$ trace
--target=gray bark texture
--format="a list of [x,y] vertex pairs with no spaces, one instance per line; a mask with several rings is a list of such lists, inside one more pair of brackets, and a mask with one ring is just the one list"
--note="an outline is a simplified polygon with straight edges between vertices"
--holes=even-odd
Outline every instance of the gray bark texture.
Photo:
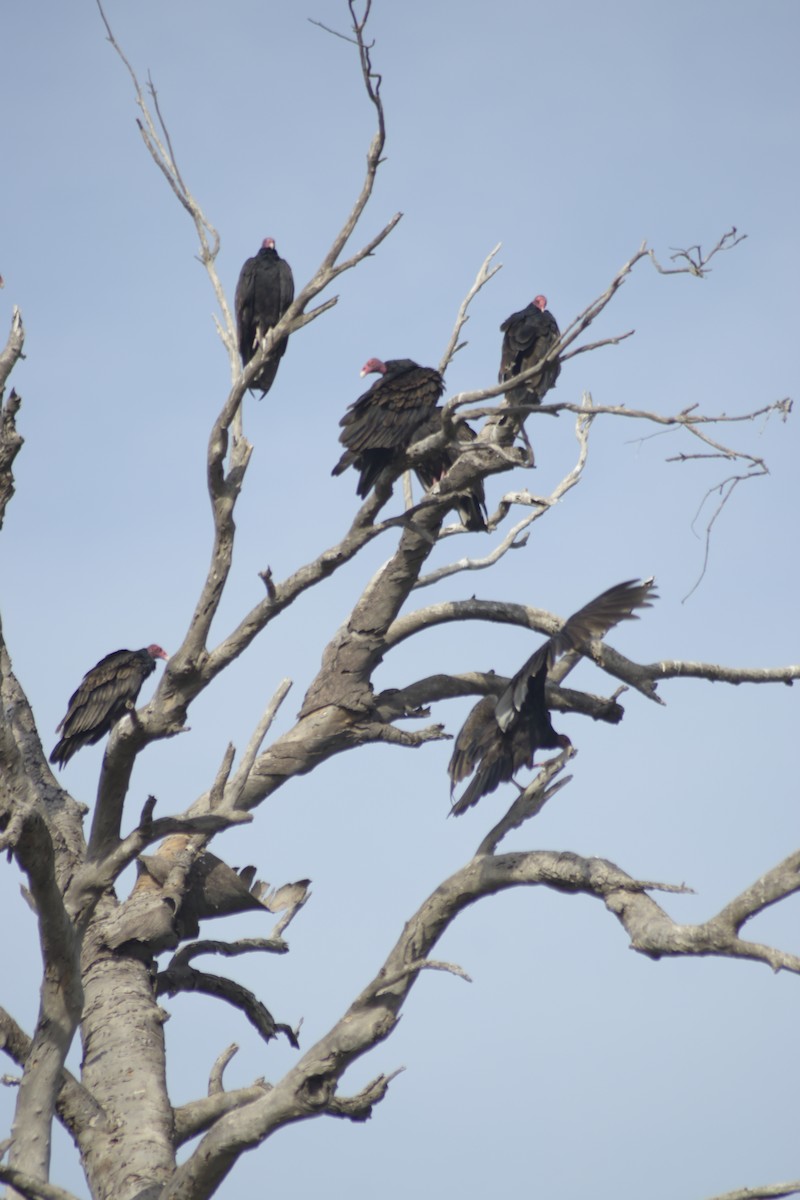
[[[649,957],[708,955],[748,959],[800,975],[800,957],[740,937],[747,920],[800,890],[800,854],[788,856],[701,925],[679,925],[661,908],[653,894],[682,889],[633,877],[612,862],[567,852],[498,852],[505,835],[530,821],[565,784],[571,746],[544,763],[481,842],[475,855],[434,889],[410,917],[379,971],[325,1035],[307,1049],[252,990],[189,965],[197,955],[286,954],[285,929],[308,899],[308,879],[270,890],[247,868],[236,871],[207,849],[216,833],[255,818],[262,802],[279,788],[339,754],[381,742],[412,749],[449,735],[429,718],[428,704],[458,696],[500,696],[509,679],[477,670],[458,675],[436,674],[375,692],[374,672],[396,646],[424,631],[457,621],[504,623],[553,636],[562,619],[525,604],[469,598],[403,611],[415,589],[443,577],[422,575],[433,549],[466,530],[444,526],[454,500],[478,480],[529,464],[529,447],[512,443],[527,414],[503,405],[503,385],[449,398],[441,430],[425,442],[453,451],[456,463],[416,506],[385,516],[403,470],[422,454],[418,447],[398,458],[393,479],[381,479],[337,542],[281,580],[264,571],[265,596],[214,644],[210,637],[233,561],[235,508],[252,456],[243,428],[242,399],[274,347],[291,334],[296,354],[302,328],[336,301],[313,306],[322,289],[375,251],[399,218],[357,250],[343,256],[371,194],[385,139],[383,108],[365,29],[370,3],[359,14],[349,5],[364,87],[378,126],[368,150],[366,176],[348,219],[324,260],[243,372],[239,365],[234,323],[214,266],[219,241],[173,162],[171,149],[132,70],[144,142],[196,226],[200,256],[216,294],[233,383],[210,434],[206,474],[214,524],[211,563],[183,638],[149,702],[116,722],[107,740],[87,842],[84,809],[62,788],[50,770],[26,695],[16,677],[0,627],[0,848],[17,859],[37,918],[42,962],[39,1009],[28,1028],[0,1009],[0,1047],[21,1072],[7,1163],[0,1172],[14,1194],[44,1200],[67,1200],[50,1175],[52,1123],[60,1120],[77,1147],[92,1200],[207,1200],[240,1159],[288,1124],[325,1115],[363,1122],[386,1094],[392,1077],[379,1074],[356,1095],[339,1094],[345,1069],[390,1036],[422,971],[459,969],[430,957],[441,936],[466,908],[497,892],[530,886],[596,899],[623,928],[634,951]],[[183,812],[155,819],[152,797],[136,822],[128,787],[137,756],[150,744],[181,732],[192,704],[299,596],[320,585],[380,536],[388,556],[321,650],[321,664],[290,730],[269,741],[270,724],[289,686],[280,687],[235,767],[232,747],[205,791]],[[280,1036],[299,1051],[283,1078],[226,1091],[222,1077],[233,1048],[218,1059],[206,1095],[174,1107],[168,1090],[163,997],[198,991],[238,1010],[266,1042]],[[756,669],[669,660],[639,664],[596,641],[564,657],[547,681],[547,704],[615,725],[624,718],[617,683],[658,704],[658,681],[688,677],[723,683],[789,684],[800,677],[800,666]],[[493,534],[513,510],[526,516],[486,560],[457,562],[444,574],[483,568],[525,543],[521,528],[545,514],[581,478],[594,411],[589,397],[577,412],[578,464],[548,498],[510,491],[489,523]],[[16,309],[0,363],[0,523],[13,494],[22,400],[3,389],[24,347],[22,318]],[[206,919],[257,909],[276,918],[270,937],[231,943],[204,937]],[[551,362],[585,332],[639,262],[656,261],[643,246],[547,353]],[[563,686],[563,679],[583,655],[613,679],[613,696],[593,695]],[[470,300],[493,275],[490,255],[460,310],[442,370],[454,354]],[[474,442],[457,439],[457,422],[468,403],[489,416]],[[136,862],[139,876],[129,895],[120,898],[114,888],[123,870]],[[65,1069],[66,1055],[78,1036],[83,1047],[79,1079]],[[201,1139],[179,1166],[176,1152],[197,1135]],[[685,271],[703,276],[706,259]],[[712,418],[692,413],[694,426]],[[751,1195],[791,1194],[763,1189]]]

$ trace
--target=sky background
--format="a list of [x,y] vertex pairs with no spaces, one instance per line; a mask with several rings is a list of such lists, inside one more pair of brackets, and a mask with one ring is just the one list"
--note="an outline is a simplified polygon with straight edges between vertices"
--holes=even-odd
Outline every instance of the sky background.
[[[338,307],[293,337],[269,398],[245,402],[245,429],[255,448],[240,506],[234,572],[213,635],[221,638],[264,593],[258,573],[269,564],[279,580],[342,536],[356,507],[354,474],[332,479],[340,415],[364,388],[357,372],[371,355],[439,362],[462,297],[497,242],[503,269],[473,304],[464,348],[447,373],[448,394],[495,382],[503,319],[542,291],[563,329],[646,239],[665,264],[673,247],[710,246],[733,224],[749,236],[704,279],[660,276],[644,261],[591,332],[592,340],[636,328],[636,337],[566,363],[554,398],[677,412],[746,413],[797,392],[798,5],[787,2],[561,3],[376,0],[371,28],[387,117],[386,161],[356,241],[361,245],[399,209],[404,219],[372,259],[337,281]],[[4,634],[49,752],[68,698],[90,665],[114,648],[180,644],[209,560],[211,525],[204,478],[207,435],[228,390],[228,361],[213,328],[214,296],[195,255],[194,230],[139,141],[130,78],[106,42],[96,6],[41,0],[3,14],[0,329],[19,304],[26,326],[25,358],[10,379],[24,398],[16,486],[0,545]],[[241,1162],[218,1193],[225,1200],[256,1189],[295,1197],[458,1194],[466,1200],[511,1191],[576,1200],[693,1200],[749,1185],[798,1178],[798,980],[753,964],[691,960],[654,963],[630,951],[623,931],[599,903],[528,888],[487,900],[462,915],[435,952],[469,971],[474,983],[431,972],[415,986],[396,1034],[348,1073],[342,1092],[406,1065],[366,1127],[322,1119],[284,1130]],[[766,459],[771,474],[739,488],[716,524],[707,575],[687,601],[703,564],[704,496],[733,470],[719,461],[667,463],[699,447],[685,436],[608,418],[596,421],[584,479],[491,573],[460,575],[414,596],[409,607],[469,595],[531,603],[565,616],[617,580],[656,574],[661,600],[609,640],[643,663],[670,657],[767,667],[798,661],[797,417],[728,427],[721,439]],[[300,285],[314,272],[356,198],[374,125],[353,49],[308,22],[347,27],[344,2],[107,1],[110,23],[142,80],[151,71],[185,179],[222,236],[218,267],[231,300],[241,263],[272,235]],[[662,683],[663,708],[629,692],[623,725],[611,729],[572,715],[555,722],[577,745],[572,784],[505,848],[547,848],[608,857],[636,877],[689,884],[696,894],[659,899],[677,920],[702,921],[798,846],[797,689]],[[341,756],[277,792],[248,828],[216,840],[215,852],[275,883],[310,876],[315,894],[290,930],[291,955],[225,963],[284,1022],[303,1020],[303,1049],[326,1031],[380,966],[408,917],[439,882],[466,861],[513,796],[503,788],[458,821],[447,821],[446,742],[413,753],[380,746]],[[281,677],[295,680],[274,731],[288,729],[329,639],[392,546],[385,537],[286,612],[191,709],[191,734],[150,748],[138,761],[128,807],[130,825],[151,791],[162,815],[181,810],[209,786],[229,740],[241,750]],[[228,1087],[282,1074],[296,1058],[289,1046],[260,1043],[242,1018],[191,995],[165,1003],[173,1103],[203,1095],[212,1061],[234,1039],[243,1049],[226,1074]],[[463,625],[425,634],[388,655],[375,683],[398,687],[432,671],[515,670],[539,643],[524,631]],[[19,897],[17,868],[2,863],[4,973],[0,1001],[30,1031],[36,1017],[39,960],[33,917]],[[490,501],[512,487],[548,494],[576,459],[572,420],[529,421],[538,469],[490,481]],[[799,953],[797,897],[752,922],[747,935]],[[73,795],[91,805],[103,746],[83,750],[61,776]],[[86,1195],[72,1147],[59,1137],[52,1181]],[[445,542],[431,564],[488,552],[497,534]],[[255,936],[269,931],[257,917],[209,926],[215,937]],[[608,694],[617,686],[584,663],[569,682]],[[470,704],[451,702],[434,713],[455,734]]]

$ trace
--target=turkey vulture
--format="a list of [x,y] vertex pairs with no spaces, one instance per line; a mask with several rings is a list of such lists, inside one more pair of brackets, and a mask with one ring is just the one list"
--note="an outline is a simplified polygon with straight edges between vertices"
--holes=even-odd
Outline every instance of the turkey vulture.
[[[470,531],[487,531],[485,495],[483,481],[478,478],[463,495],[453,495],[453,501],[463,525]],[[428,457],[415,468],[418,480],[426,491],[442,478],[458,459],[458,453],[449,447],[445,447],[440,451]],[[440,431],[442,409],[437,406],[415,433],[414,441],[419,441]],[[475,441],[476,433],[466,422],[462,421],[456,427],[456,439],[463,444]]]
[[[499,328],[504,334],[498,382],[504,382],[529,369],[542,359],[559,339],[560,332],[555,319],[546,307],[547,301],[543,295],[537,295],[531,304],[508,317]],[[536,375],[505,393],[507,401],[512,404],[539,404],[545,395],[555,384],[560,372],[560,362],[556,359],[548,364]]]
[[[294,295],[294,282],[290,265],[278,255],[273,238],[266,238],[256,256],[249,258],[242,267],[235,293],[235,306],[239,350],[244,368],[259,349],[260,342],[270,328],[277,324],[292,302]],[[283,338],[272,350],[271,355],[250,385],[252,390],[260,389],[263,397],[269,390],[276,376],[280,359],[285,352],[288,338]]]
[[607,590],[568,618],[558,633],[546,641],[527,661],[498,698],[492,695],[485,696],[473,708],[457,737],[448,769],[451,782],[451,797],[455,786],[475,771],[473,779],[450,811],[458,816],[502,782],[508,782],[521,767],[532,768],[535,752],[539,749],[567,748],[571,743],[565,735],[556,733],[551,723],[545,692],[545,684],[549,669],[566,651],[582,649],[592,639],[601,637],[623,619],[636,619],[633,609],[648,607],[656,596],[653,579],[642,582],[627,581]]
[[351,405],[340,422],[342,429],[339,440],[346,448],[331,474],[338,475],[351,465],[361,473],[356,495],[365,498],[384,470],[394,465],[398,457],[421,436],[419,430],[425,426],[444,389],[444,381],[436,369],[420,366],[411,359],[388,360],[384,362],[372,357],[362,369],[361,376],[378,372],[379,377],[368,390]]
[[62,736],[50,755],[50,762],[62,766],[82,747],[96,743],[127,713],[131,711],[144,681],[155,669],[157,658],[167,659],[168,655],[160,646],[153,644],[137,651],[119,650],[108,654],[89,671],[70,699],[67,713],[56,729]]

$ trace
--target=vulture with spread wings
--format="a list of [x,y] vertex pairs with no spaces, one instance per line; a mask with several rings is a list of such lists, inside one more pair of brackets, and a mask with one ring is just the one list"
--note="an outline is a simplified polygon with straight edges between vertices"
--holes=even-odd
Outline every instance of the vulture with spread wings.
[[[256,256],[247,259],[241,270],[235,293],[235,308],[237,327],[238,345],[243,367],[247,365],[258,350],[261,341],[270,328],[277,324],[292,302],[294,295],[294,282],[290,265],[278,255],[273,238],[266,238]],[[289,337],[282,339],[272,350],[271,354],[250,385],[251,390],[260,390],[263,398],[273,384],[281,358],[285,353]]]
[[[542,295],[538,295],[527,307],[509,316],[499,328],[504,334],[498,382],[508,381],[532,367],[559,341],[560,333],[556,320],[547,308],[547,299]],[[521,405],[539,404],[545,395],[555,384],[561,369],[559,361],[555,359],[544,366],[541,371],[517,386],[509,389],[505,394],[507,403]]]
[[140,650],[118,650],[107,655],[90,670],[70,699],[67,713],[56,729],[62,736],[50,755],[50,762],[63,767],[80,748],[98,742],[119,720],[133,709],[144,680],[155,670],[158,657],[165,660],[169,657],[159,645],[152,644]]
[[448,769],[451,782],[451,796],[456,786],[474,772],[471,782],[451,810],[454,815],[459,815],[500,784],[509,781],[522,767],[533,768],[536,750],[564,748],[571,744],[568,737],[553,730],[546,698],[545,685],[550,667],[567,651],[584,649],[591,640],[603,637],[611,628],[624,619],[636,619],[633,609],[649,607],[656,596],[653,579],[643,581],[627,581],[605,591],[567,619],[559,632],[539,647],[512,679],[499,697],[492,695],[482,698],[472,710],[457,737]]

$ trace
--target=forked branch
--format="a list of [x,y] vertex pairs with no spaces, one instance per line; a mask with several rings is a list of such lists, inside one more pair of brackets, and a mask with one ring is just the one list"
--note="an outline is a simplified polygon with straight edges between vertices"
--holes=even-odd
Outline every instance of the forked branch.
[[[221,1118],[177,1172],[165,1191],[163,1200],[207,1200],[239,1154],[285,1124],[316,1114],[352,1115],[341,1110],[348,1103],[337,1098],[337,1086],[349,1064],[390,1035],[413,985],[429,961],[430,951],[456,916],[479,898],[515,887],[545,887],[558,891],[584,894],[602,901],[628,932],[633,948],[654,958],[662,955],[743,957],[800,972],[800,959],[756,944],[742,942],[723,915],[699,926],[675,923],[647,893],[658,890],[679,894],[688,890],[681,885],[666,885],[637,880],[606,860],[541,850],[499,855],[479,854],[434,891],[409,921],[381,970],[349,1008],[345,1015],[268,1094],[233,1115]],[[790,872],[783,885],[785,895],[797,888],[797,872]],[[753,914],[760,909],[758,900],[749,900]],[[738,899],[747,908],[748,892]],[[779,876],[786,865],[774,869]]]

